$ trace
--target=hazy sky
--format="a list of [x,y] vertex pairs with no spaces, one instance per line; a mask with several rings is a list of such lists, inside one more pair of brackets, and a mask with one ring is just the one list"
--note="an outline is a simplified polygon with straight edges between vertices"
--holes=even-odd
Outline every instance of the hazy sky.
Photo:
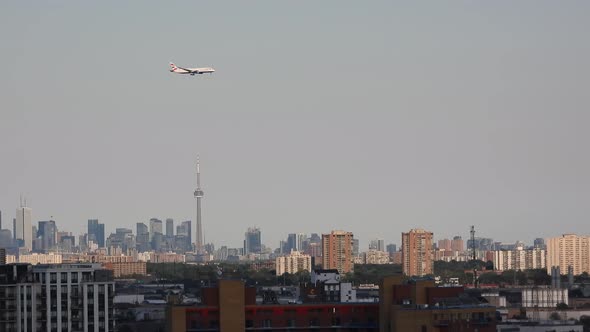
[[[89,217],[105,222],[107,235],[117,227],[133,228],[151,217],[195,220],[195,160],[200,153],[203,189],[203,225],[207,242],[241,247],[245,230],[250,226],[261,227],[263,243],[274,247],[291,232],[324,233],[334,229],[352,230],[364,249],[371,237],[400,244],[402,232],[418,226],[433,231],[436,239],[458,235],[467,238],[470,225],[475,225],[479,235],[507,242],[559,235],[566,232],[590,234],[590,37],[590,1],[390,2],[327,1],[203,2],[4,2],[0,2],[0,204],[5,229],[12,222],[21,192],[28,197],[35,222],[53,217],[62,231],[85,232]],[[214,66],[218,71],[212,76],[187,77],[168,73],[169,60],[183,66]]]

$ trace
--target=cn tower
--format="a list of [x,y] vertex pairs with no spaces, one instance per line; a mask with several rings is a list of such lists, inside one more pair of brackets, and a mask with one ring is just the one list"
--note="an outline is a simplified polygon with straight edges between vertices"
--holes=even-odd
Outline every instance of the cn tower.
[[201,188],[200,179],[200,164],[199,157],[197,157],[197,163],[196,167],[197,171],[197,187],[194,194],[197,200],[197,206],[196,229],[196,248],[198,253],[203,253],[203,238],[201,218],[201,200],[204,195],[204,193]]

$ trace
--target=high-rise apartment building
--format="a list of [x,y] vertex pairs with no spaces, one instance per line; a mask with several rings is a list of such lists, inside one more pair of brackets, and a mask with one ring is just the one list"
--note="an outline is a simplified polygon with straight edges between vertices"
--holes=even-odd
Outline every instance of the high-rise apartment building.
[[464,251],[464,242],[461,236],[455,236],[451,242],[451,250],[453,251],[457,251],[461,252]]
[[353,253],[354,240],[353,233],[339,230],[335,230],[328,234],[322,234],[322,257],[323,269],[337,269],[341,275],[349,272],[353,272],[354,268]]
[[[115,331],[115,321],[113,301],[115,285],[112,276],[112,272],[101,268],[101,264],[69,264],[28,266],[24,264],[0,266],[0,274],[5,276],[0,284],[0,296],[3,300],[3,315],[0,319],[0,331],[73,331],[96,332],[110,332]],[[10,316],[14,319],[3,319]]]
[[166,236],[169,237],[173,237],[174,235],[174,223],[173,219],[169,218],[167,219],[166,220]]
[[573,234],[565,234],[560,237],[551,238],[547,239],[547,273],[550,273],[552,267],[559,267],[562,274],[567,273],[568,267],[572,266],[574,275],[578,275],[584,272],[590,273],[590,237],[586,236],[580,236]]
[[276,275],[279,276],[283,275],[285,273],[293,274],[302,271],[307,271],[311,272],[312,268],[311,263],[311,256],[302,253],[298,251],[292,251],[289,255],[285,256],[281,256],[276,258]]
[[88,222],[88,241],[92,241],[96,244],[102,249],[105,245],[105,235],[104,224],[100,224],[97,219],[89,219]]
[[245,254],[254,253],[260,253],[262,250],[261,237],[261,233],[259,228],[255,227],[253,228],[249,228],[245,234],[244,246],[244,250]]
[[422,229],[413,229],[406,233],[402,233],[402,254],[403,274],[410,276],[422,276],[433,273],[433,248],[432,244],[433,238],[433,233]]
[[522,271],[532,269],[546,269],[546,251],[540,248],[528,249],[524,249],[523,247],[519,247],[513,250],[509,250],[493,251],[493,265],[495,269],[499,271],[514,270]]
[[438,249],[440,250],[451,251],[452,249],[452,241],[448,239],[442,239],[438,241]]
[[32,209],[25,206],[21,206],[16,210],[15,229],[14,235],[18,247],[22,247],[28,250],[32,250],[33,239],[32,228]]

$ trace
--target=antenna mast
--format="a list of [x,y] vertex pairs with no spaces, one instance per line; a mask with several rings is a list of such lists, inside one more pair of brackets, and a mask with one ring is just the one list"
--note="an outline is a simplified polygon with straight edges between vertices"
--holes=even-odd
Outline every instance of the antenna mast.
[[474,288],[478,288],[477,281],[478,281],[477,274],[476,253],[475,234],[475,229],[473,224],[470,231],[471,237],[471,251],[472,255],[473,271],[473,284]]

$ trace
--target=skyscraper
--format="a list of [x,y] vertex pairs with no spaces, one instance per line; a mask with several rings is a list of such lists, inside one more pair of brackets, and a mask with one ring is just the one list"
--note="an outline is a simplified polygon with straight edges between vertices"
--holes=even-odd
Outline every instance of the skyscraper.
[[370,241],[369,246],[369,250],[385,251],[384,239],[374,239]]
[[105,239],[104,224],[100,224],[97,219],[89,219],[88,222],[88,238],[89,242],[91,240],[95,243],[100,247],[104,247],[105,243]]
[[136,226],[136,242],[137,250],[140,252],[148,251],[149,249],[149,243],[150,239],[148,227],[146,224],[142,223],[137,223]]
[[16,210],[15,229],[15,233],[14,235],[17,242],[17,247],[23,247],[29,250],[32,250],[32,212],[31,208],[22,205]]
[[173,219],[169,218],[167,219],[166,220],[166,236],[169,237],[173,237],[174,235],[174,223]]
[[41,249],[44,251],[47,251],[55,248],[57,244],[57,227],[55,221],[51,220],[47,221],[38,221],[38,228],[36,236],[40,238]]
[[461,236],[455,236],[451,242],[451,247],[452,251],[457,251],[461,252],[464,251],[464,242]]
[[181,225],[186,233],[186,234],[183,235],[186,235],[189,248],[192,244],[192,221],[190,220],[189,220],[182,222]]
[[299,233],[297,236],[297,251],[303,252],[303,251],[307,249],[305,247],[307,243],[307,235],[304,233]]
[[289,233],[287,239],[286,249],[285,253],[289,253],[293,250],[298,250],[297,245],[297,235],[294,233]]
[[200,175],[200,161],[197,157],[197,187],[194,193],[194,195],[197,201],[197,208],[196,231],[196,244],[197,252],[203,252],[203,234],[202,230],[201,211],[201,200],[204,195],[202,188],[201,190]]
[[354,268],[353,255],[353,248],[354,242],[353,233],[338,230],[334,230],[329,234],[322,234],[322,249],[323,253],[322,258],[324,269],[337,269],[342,274],[352,272]]
[[149,223],[150,231],[149,230],[150,236],[150,241],[153,239],[156,233],[163,234],[163,232],[162,221],[156,218],[151,218]]
[[433,233],[420,229],[413,229],[406,233],[402,233],[402,254],[403,274],[410,276],[422,276],[433,273],[433,252],[432,243]]
[[245,234],[244,247],[244,254],[255,253],[259,253],[262,251],[261,238],[261,233],[259,228],[253,227],[254,228],[249,228]]

